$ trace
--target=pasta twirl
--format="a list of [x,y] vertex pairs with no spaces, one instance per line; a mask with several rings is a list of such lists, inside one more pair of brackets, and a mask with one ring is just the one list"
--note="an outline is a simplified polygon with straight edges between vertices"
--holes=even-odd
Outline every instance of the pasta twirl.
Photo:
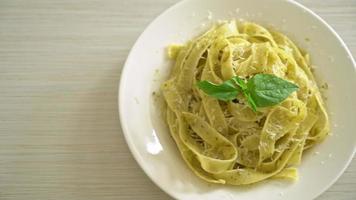
[[[294,43],[286,36],[253,23],[244,23],[238,26],[235,20],[216,25],[199,37],[182,45],[172,45],[168,51],[170,58],[175,60],[175,65],[169,78],[162,86],[163,95],[167,104],[166,113],[166,120],[173,138],[184,160],[195,174],[206,181],[214,183],[238,185],[250,184],[270,178],[297,178],[297,171],[296,167],[300,162],[304,150],[311,147],[325,138],[329,130],[329,121],[320,93],[310,69],[309,55],[302,53]],[[281,103],[274,106],[261,108],[255,113],[243,99],[237,102],[231,101],[225,102],[206,95],[195,86],[198,81],[205,80],[219,84],[235,76],[247,78],[260,73],[271,74],[295,83],[300,88]]]

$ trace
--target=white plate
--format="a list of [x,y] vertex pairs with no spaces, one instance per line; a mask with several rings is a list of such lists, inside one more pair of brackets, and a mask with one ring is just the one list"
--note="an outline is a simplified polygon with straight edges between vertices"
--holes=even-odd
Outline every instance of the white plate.
[[[121,79],[119,97],[119,110],[123,131],[128,144],[135,158],[145,172],[159,187],[172,196],[179,199],[230,199],[249,200],[286,199],[313,199],[328,188],[343,172],[351,160],[355,151],[356,137],[356,108],[356,81],[355,64],[349,51],[336,32],[319,17],[308,9],[292,1],[261,0],[184,0],[167,10],[153,21],[141,35],[132,49],[127,59]],[[316,74],[319,81],[326,81],[329,85],[327,102],[331,119],[333,136],[329,136],[323,143],[315,147],[304,156],[299,170],[300,176],[299,181],[292,183],[281,181],[267,181],[248,187],[239,187],[207,184],[199,179],[191,172],[183,161],[163,121],[159,115],[159,110],[152,97],[152,91],[158,91],[159,85],[166,76],[171,66],[165,55],[165,48],[168,44],[182,42],[191,38],[207,28],[210,23],[209,10],[212,14],[212,22],[221,19],[242,18],[260,23],[264,25],[272,25],[281,31],[285,33],[311,54],[313,64],[317,66]]]

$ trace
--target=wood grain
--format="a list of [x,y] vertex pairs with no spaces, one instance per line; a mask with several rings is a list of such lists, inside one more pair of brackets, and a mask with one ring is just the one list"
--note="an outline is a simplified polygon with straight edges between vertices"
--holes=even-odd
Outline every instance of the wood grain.
[[[157,0],[153,1],[137,0],[126,1],[120,0],[63,0],[59,1],[35,0],[0,0],[0,182],[0,200],[82,200],[99,199],[103,200],[116,199],[171,199],[150,181],[142,171],[132,157],[122,135],[117,112],[117,87],[122,67],[128,53],[135,40],[151,20],[178,0]],[[305,0],[301,2],[319,14],[336,29],[356,56],[356,28],[356,1],[350,0],[335,1],[331,0],[317,1]],[[352,163],[343,175],[319,200],[344,199],[356,199],[356,159]]]

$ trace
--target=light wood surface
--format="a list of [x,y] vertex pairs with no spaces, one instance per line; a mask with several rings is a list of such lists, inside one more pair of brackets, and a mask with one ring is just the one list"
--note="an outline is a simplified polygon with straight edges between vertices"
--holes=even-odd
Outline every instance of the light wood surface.
[[[135,199],[171,199],[167,195],[151,182],[139,167],[131,155],[122,135],[117,110],[117,92],[120,73],[127,55],[135,40],[153,18],[178,0],[64,0],[0,0],[0,200],[84,200]],[[301,2],[319,14],[336,29],[348,45],[355,57],[356,53],[356,0],[351,0],[305,0]],[[346,200],[356,199],[356,159],[352,163],[338,181],[318,199],[323,200],[341,199]]]

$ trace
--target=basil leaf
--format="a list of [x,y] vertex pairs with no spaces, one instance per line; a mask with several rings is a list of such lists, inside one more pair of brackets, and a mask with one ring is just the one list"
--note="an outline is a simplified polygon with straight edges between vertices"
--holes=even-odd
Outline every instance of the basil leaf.
[[251,95],[248,89],[247,85],[244,80],[240,78],[237,76],[233,77],[232,80],[234,80],[237,85],[239,85],[242,91],[242,92],[246,98],[248,103],[253,111],[256,112],[257,112],[257,107],[255,103],[255,102],[251,96]]
[[219,85],[217,85],[207,81],[202,81],[197,84],[200,89],[204,91],[208,95],[214,97],[220,100],[227,101],[235,99],[240,92],[245,96],[247,102],[250,106],[253,111],[257,112],[257,107],[264,107],[276,105],[284,100],[294,91],[298,90],[298,86],[292,83],[271,74],[257,74],[246,82],[242,79],[236,76],[225,82]]
[[294,91],[298,90],[298,86],[292,83],[271,74],[257,74],[252,78],[248,81],[247,86],[249,92],[254,102],[257,107],[263,107],[276,105],[284,100]]
[[253,98],[252,98],[250,93],[246,93],[246,95],[244,92],[246,99],[247,97],[247,101],[251,108],[254,112],[257,112],[257,106]]
[[214,84],[208,81],[201,81],[197,83],[198,88],[199,88],[203,91],[208,95],[216,98],[220,100],[227,101],[232,100],[236,98],[239,92],[239,91],[233,80],[228,80],[223,83],[219,85]]
[[244,80],[240,78],[237,76],[233,77],[232,79],[239,87],[240,85],[240,87],[243,91],[247,90],[247,86]]

